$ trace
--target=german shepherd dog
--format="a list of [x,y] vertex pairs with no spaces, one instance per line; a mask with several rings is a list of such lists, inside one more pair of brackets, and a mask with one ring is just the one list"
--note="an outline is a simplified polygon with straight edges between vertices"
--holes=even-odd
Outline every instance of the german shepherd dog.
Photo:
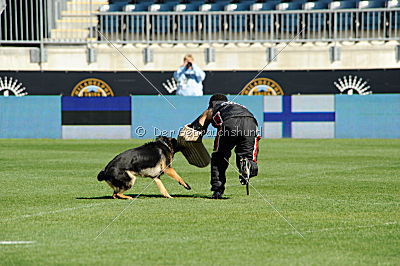
[[173,138],[166,137],[160,136],[162,137],[157,137],[155,141],[147,143],[139,147],[125,151],[118,155],[112,160],[107,165],[98,175],[97,178],[100,181],[106,181],[114,191],[112,197],[122,199],[132,199],[132,197],[122,194],[133,186],[137,177],[151,177],[155,182],[162,195],[167,198],[172,198],[164,186],[160,178],[161,175],[165,173],[176,181],[186,189],[190,190],[191,188],[176,172],[171,166],[174,154],[179,151],[177,140]]

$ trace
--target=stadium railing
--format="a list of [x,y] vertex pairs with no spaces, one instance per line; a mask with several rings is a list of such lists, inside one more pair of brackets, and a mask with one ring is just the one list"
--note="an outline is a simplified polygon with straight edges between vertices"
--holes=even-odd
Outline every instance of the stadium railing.
[[[366,10],[355,9],[337,10],[305,10],[275,11],[223,11],[203,12],[199,11],[181,12],[98,12],[99,22],[99,30],[102,34],[95,33],[96,42],[108,42],[101,35],[114,42],[123,43],[169,43],[173,44],[180,43],[245,43],[288,42],[292,40],[296,42],[318,42],[349,41],[398,40],[400,36],[400,9],[375,8]],[[106,26],[109,21],[122,21],[123,25],[114,31]]]
[[372,41],[376,40],[387,41],[400,39],[400,5],[386,6],[386,1],[363,1],[359,3],[350,1],[334,2],[321,0],[313,4],[301,0],[288,3],[271,2],[260,4],[250,4],[251,0],[233,4],[228,1],[218,1],[214,4],[206,5],[200,1],[193,1],[187,4],[180,4],[178,0],[159,5],[144,1],[135,5],[129,5],[126,0],[110,4],[102,0],[91,1],[41,0],[6,0],[7,6],[0,18],[0,44],[64,44],[108,43],[107,39],[120,44],[135,43],[155,44],[164,43],[176,44],[181,43],[248,43],[304,42],[365,41]]

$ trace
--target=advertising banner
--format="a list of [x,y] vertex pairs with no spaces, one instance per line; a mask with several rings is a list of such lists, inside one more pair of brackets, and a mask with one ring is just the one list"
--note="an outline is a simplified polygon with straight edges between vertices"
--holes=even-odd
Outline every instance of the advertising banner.
[[[400,93],[400,69],[377,69],[373,70],[346,70],[330,71],[326,70],[310,71],[266,71],[257,76],[258,72],[254,71],[206,71],[206,77],[203,83],[204,94],[222,93],[227,94],[256,95],[283,95],[287,96],[309,94],[330,94],[363,95],[385,93]],[[90,97],[145,95],[175,95],[171,87],[177,82],[171,82],[173,72],[147,71],[141,72],[148,80],[143,78],[139,72],[74,72],[52,71],[37,72],[22,71],[18,72],[0,72],[0,95],[6,96],[43,95],[58,95],[67,96]]]

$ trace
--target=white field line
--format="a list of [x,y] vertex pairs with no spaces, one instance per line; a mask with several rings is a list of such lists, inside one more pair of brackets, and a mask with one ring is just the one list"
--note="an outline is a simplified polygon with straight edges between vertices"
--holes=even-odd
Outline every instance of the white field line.
[[24,244],[32,244],[36,242],[37,241],[0,241],[0,245],[9,245]]
[[[303,231],[303,233],[316,233],[320,232],[337,231],[351,230],[360,229],[370,228],[377,227],[395,225],[399,223],[397,222],[387,222],[382,224],[366,225],[357,226],[341,227],[335,227],[325,228],[314,230]],[[284,233],[284,235],[289,235],[294,233],[292,232],[287,232],[289,233]]]
[[[327,232],[342,231],[349,230],[364,229],[378,227],[383,227],[393,225],[397,225],[399,222],[387,222],[385,223],[369,225],[354,226],[344,227],[335,227],[323,228],[315,230],[310,230],[301,232],[305,234],[310,234],[323,232]],[[147,242],[153,242],[160,239],[154,238],[146,238],[144,239],[122,239],[118,241],[121,243],[126,243]],[[194,235],[183,238],[182,240],[192,241],[204,239],[204,236],[198,235]],[[55,243],[50,244],[53,246],[66,246],[71,244],[68,240],[59,240]],[[283,232],[281,233],[273,232],[265,234],[266,235],[281,236],[292,235],[296,233],[292,231],[293,232]],[[26,242],[36,242],[34,241],[23,241]],[[45,243],[40,243],[43,245],[48,245]],[[11,242],[10,240],[6,242]],[[18,241],[13,241],[16,242]]]
[[12,221],[16,220],[42,216],[55,214],[64,212],[73,211],[80,209],[89,208],[96,206],[104,205],[106,204],[110,204],[110,202],[106,202],[102,203],[97,203],[79,206],[75,207],[67,208],[51,211],[34,213],[35,214],[30,214],[12,217],[1,219],[0,222],[5,222]]
[[[324,228],[316,230],[312,230],[304,231],[301,233],[308,234],[323,232],[328,232],[350,230],[362,229],[387,226],[398,224],[398,222],[387,222],[382,224],[366,225],[362,226],[336,227]],[[144,239],[130,239],[120,240],[121,243],[140,242],[153,242],[160,239],[154,238],[148,238]],[[292,235],[296,233],[296,232],[291,231],[293,232],[279,233],[275,232],[267,233],[264,235],[281,236]],[[199,240],[204,239],[204,236],[198,235],[197,236],[192,235],[192,236],[185,237],[181,240],[193,241],[194,240]]]

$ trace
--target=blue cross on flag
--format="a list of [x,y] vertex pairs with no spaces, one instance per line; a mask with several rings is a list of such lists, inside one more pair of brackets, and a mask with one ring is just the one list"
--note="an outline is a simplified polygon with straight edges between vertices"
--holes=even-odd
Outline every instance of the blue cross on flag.
[[322,95],[302,96],[268,96],[264,97],[264,117],[263,136],[267,138],[335,138],[335,99],[333,95]]

